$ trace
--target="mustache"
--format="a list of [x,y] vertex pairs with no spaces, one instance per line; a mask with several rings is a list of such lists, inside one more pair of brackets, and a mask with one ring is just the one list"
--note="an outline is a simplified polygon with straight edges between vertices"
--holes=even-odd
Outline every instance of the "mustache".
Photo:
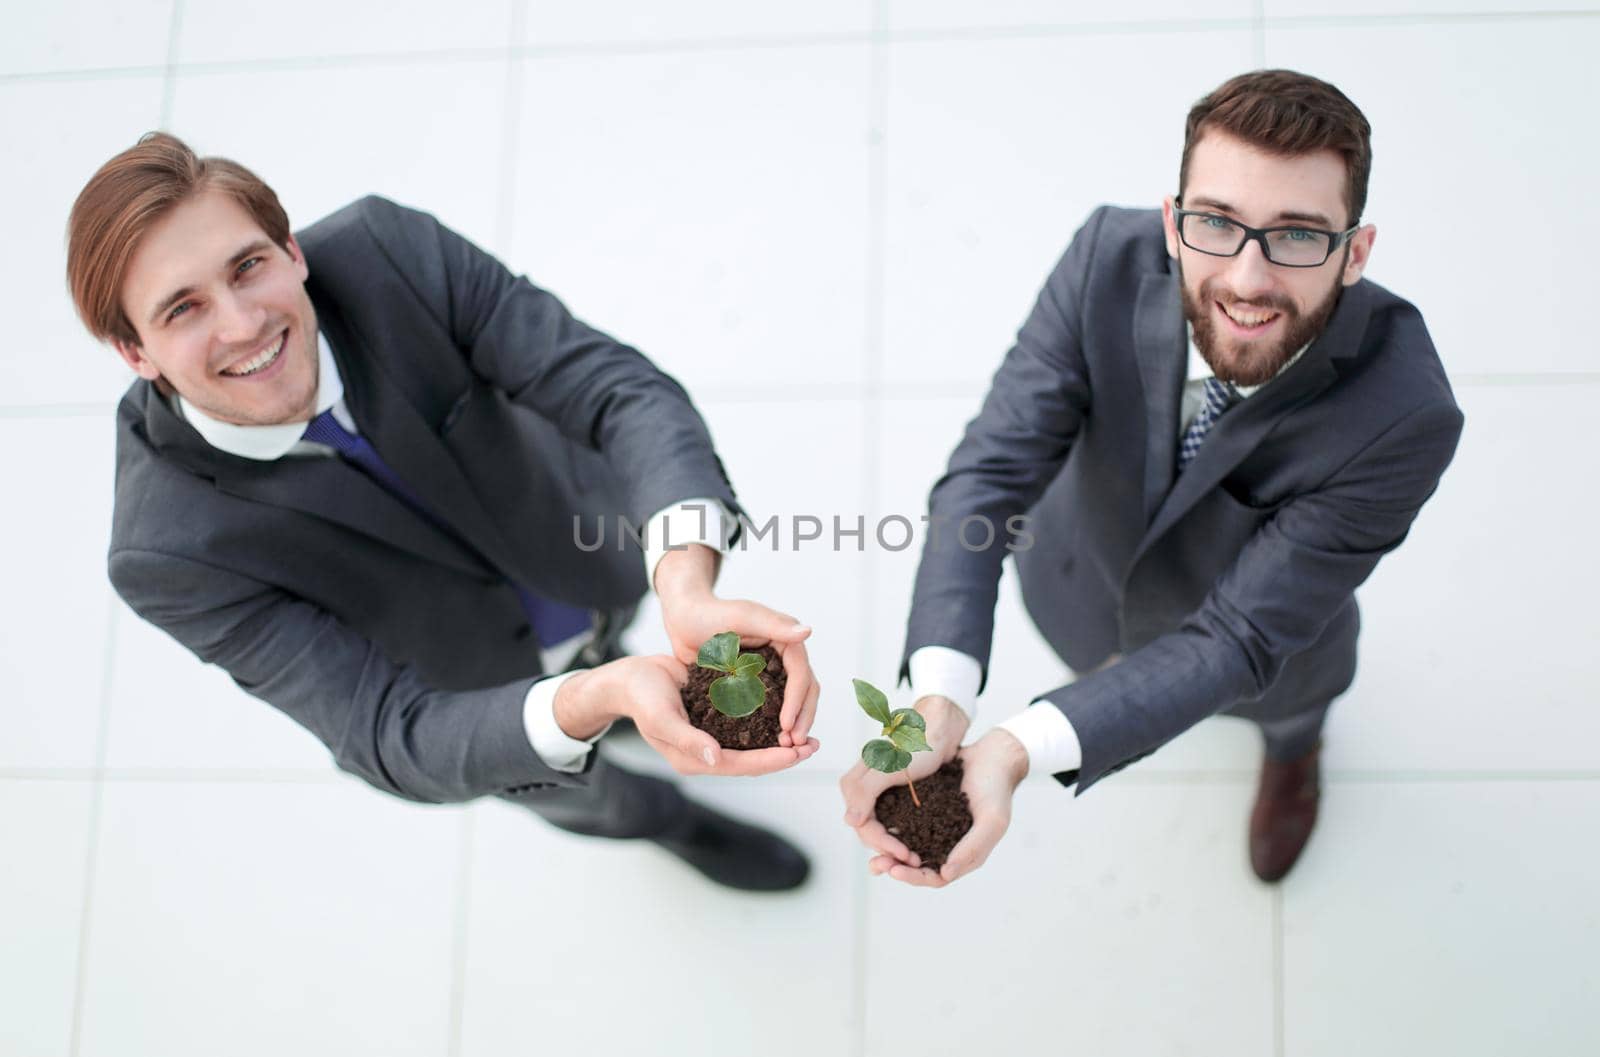
[[1270,294],[1254,299],[1240,298],[1223,289],[1215,276],[1202,282],[1200,289],[1201,298],[1205,300],[1213,300],[1225,306],[1243,303],[1259,308],[1274,310],[1289,316],[1297,315],[1297,311],[1292,301],[1286,296],[1279,294]]

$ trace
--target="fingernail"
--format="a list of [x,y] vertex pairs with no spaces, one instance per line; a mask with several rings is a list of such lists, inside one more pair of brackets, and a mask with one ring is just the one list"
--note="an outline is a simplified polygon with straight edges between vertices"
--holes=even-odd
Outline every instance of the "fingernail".
[[701,755],[704,762],[707,766],[715,766],[715,755],[712,749],[708,747],[703,749]]
[[804,633],[809,632],[813,629],[808,625],[796,624],[790,630],[796,633]]

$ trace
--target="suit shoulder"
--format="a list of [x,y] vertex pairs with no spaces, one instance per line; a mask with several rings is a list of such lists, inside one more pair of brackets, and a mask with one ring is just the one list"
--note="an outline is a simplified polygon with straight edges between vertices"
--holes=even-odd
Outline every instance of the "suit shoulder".
[[1380,383],[1374,389],[1396,404],[1396,410],[1406,416],[1440,414],[1461,421],[1462,417],[1445,369],[1420,311],[1414,304],[1366,278],[1357,283],[1369,301],[1368,322],[1353,374],[1369,374]]

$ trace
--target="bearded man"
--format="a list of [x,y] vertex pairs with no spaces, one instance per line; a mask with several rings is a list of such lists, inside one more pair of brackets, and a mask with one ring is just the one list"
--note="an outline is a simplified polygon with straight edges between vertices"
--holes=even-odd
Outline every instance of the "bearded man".
[[[1177,193],[1156,210],[1100,208],[1086,222],[1053,272],[930,498],[930,518],[951,527],[979,517],[995,527],[1027,510],[1034,544],[1024,551],[1002,533],[930,534],[919,566],[902,665],[934,751],[917,754],[908,771],[885,777],[858,766],[842,779],[849,825],[877,852],[871,869],[913,884],[941,886],[981,865],[1007,830],[1015,786],[1032,769],[1083,791],[1216,713],[1249,718],[1263,731],[1265,758],[1249,827],[1249,861],[1263,882],[1281,880],[1302,852],[1317,816],[1321,735],[1330,703],[1353,682],[1359,621],[1354,593],[1384,555],[1399,545],[1453,457],[1463,420],[1418,309],[1363,277],[1376,231],[1362,220],[1371,162],[1369,123],[1332,84],[1278,69],[1236,76],[1199,101],[1188,115]],[[1077,677],[961,749],[988,661],[1001,562],[1013,546],[1028,613]],[[873,819],[873,802],[884,787],[930,773],[960,751],[974,826],[935,872]]]

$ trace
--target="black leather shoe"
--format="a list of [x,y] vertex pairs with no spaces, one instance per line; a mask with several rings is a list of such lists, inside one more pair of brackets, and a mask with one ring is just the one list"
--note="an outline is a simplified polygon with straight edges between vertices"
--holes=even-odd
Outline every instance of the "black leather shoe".
[[1252,869],[1263,882],[1274,883],[1282,879],[1298,859],[1307,843],[1316,822],[1320,797],[1320,743],[1301,758],[1289,761],[1264,760],[1249,829],[1249,848]]
[[809,875],[809,861],[800,850],[776,834],[764,829],[743,823],[692,800],[687,800],[684,816],[676,825],[663,834],[647,838],[683,860],[709,879],[732,888],[751,891],[784,891],[799,887]]

